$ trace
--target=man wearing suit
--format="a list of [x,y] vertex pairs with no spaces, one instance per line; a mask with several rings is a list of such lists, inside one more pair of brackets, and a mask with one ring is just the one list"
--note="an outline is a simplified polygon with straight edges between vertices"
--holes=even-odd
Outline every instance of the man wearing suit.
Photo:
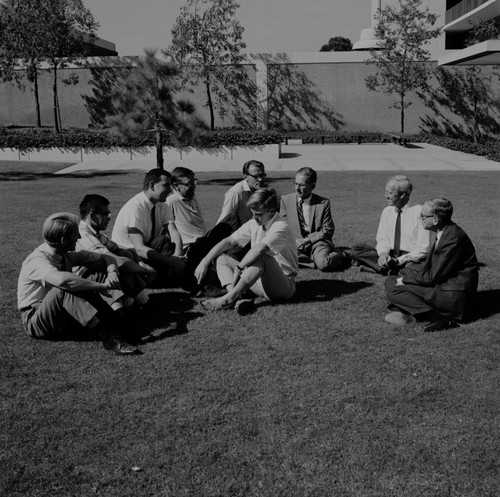
[[299,261],[303,263],[313,263],[315,267],[325,272],[339,270],[347,264],[347,257],[343,252],[335,248],[333,237],[335,227],[332,219],[329,200],[325,198],[312,193],[316,185],[317,177],[316,171],[308,167],[303,167],[297,171],[295,179],[295,192],[281,197],[281,214],[287,221],[295,237]]
[[414,323],[417,318],[431,321],[423,329],[428,332],[441,330],[454,326],[454,321],[463,321],[470,311],[478,284],[478,263],[473,245],[466,233],[451,220],[453,209],[452,202],[443,198],[435,198],[425,202],[421,210],[420,217],[424,230],[436,232],[436,240],[424,265],[406,267],[400,272],[400,276],[390,276],[386,282],[386,293],[391,304],[388,308],[396,310],[386,315],[386,321],[392,324],[401,325]]

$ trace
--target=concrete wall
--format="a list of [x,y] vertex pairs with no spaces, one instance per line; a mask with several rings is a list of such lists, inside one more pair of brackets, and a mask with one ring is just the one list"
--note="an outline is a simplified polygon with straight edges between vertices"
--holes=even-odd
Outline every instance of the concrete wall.
[[[400,112],[391,107],[397,98],[380,93],[371,92],[366,89],[365,79],[375,68],[364,63],[369,55],[351,52],[338,53],[321,53],[294,55],[268,56],[268,74],[262,77],[262,64],[250,63],[245,67],[249,81],[261,83],[259,98],[262,107],[262,97],[272,85],[272,78],[284,77],[282,91],[269,94],[269,110],[275,124],[285,123],[285,128],[319,128],[350,131],[399,131]],[[90,69],[73,68],[60,71],[61,80],[73,73],[77,74],[79,82],[75,85],[65,85],[59,82],[59,95],[63,127],[87,127],[91,121],[85,108],[83,96],[92,94]],[[0,125],[35,125],[34,95],[28,88],[24,93],[10,83],[2,83],[0,87]],[[42,125],[53,125],[52,102],[52,80],[47,73],[40,78],[40,97],[42,108]],[[418,132],[422,121],[431,113],[415,95],[409,95],[412,105],[407,111],[406,131],[410,133]],[[184,95],[195,103],[199,114],[208,122],[208,111],[204,106],[206,101],[203,86],[198,86],[193,93],[186,91]],[[216,117],[216,127],[234,126],[232,114],[235,107],[228,101],[229,114],[223,119]],[[493,78],[491,88],[494,102],[499,88],[498,79]],[[109,58],[110,64],[99,64],[107,68],[113,61],[128,65],[124,58]],[[451,112],[444,111],[445,119],[461,120]]]

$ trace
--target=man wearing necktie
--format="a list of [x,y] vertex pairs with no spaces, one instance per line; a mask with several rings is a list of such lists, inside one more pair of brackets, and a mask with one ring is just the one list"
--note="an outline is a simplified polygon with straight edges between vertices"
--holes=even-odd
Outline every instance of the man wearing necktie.
[[410,266],[401,270],[398,276],[390,276],[386,282],[386,291],[390,304],[389,309],[393,311],[386,315],[386,322],[397,325],[413,324],[417,319],[430,322],[423,327],[426,332],[437,331],[454,326],[454,321],[463,321],[470,316],[478,284],[478,263],[473,245],[466,233],[451,220],[453,209],[452,203],[444,198],[434,198],[423,203],[420,216],[422,226],[425,230],[436,234],[435,242],[425,263],[418,266]]
[[298,170],[295,179],[295,192],[282,197],[280,213],[287,221],[295,237],[299,261],[304,264],[311,264],[322,271],[335,271],[347,267],[348,259],[342,251],[336,248],[333,242],[333,236],[335,228],[332,218],[329,200],[313,193],[317,179],[317,174],[315,170],[309,167],[305,167]]
[[385,189],[385,195],[388,205],[382,212],[376,237],[376,247],[365,244],[352,245],[350,254],[354,265],[365,266],[378,273],[383,274],[390,272],[395,274],[403,267],[411,263],[421,262],[425,259],[430,248],[430,233],[423,228],[419,218],[421,209],[420,205],[409,206],[409,202],[413,187],[411,181],[405,175],[395,175],[389,179]]
[[173,286],[183,271],[186,262],[182,252],[182,244],[180,236],[170,218],[165,202],[166,198],[171,192],[171,175],[167,171],[156,168],[148,172],[144,178],[143,191],[133,197],[121,208],[116,218],[112,233],[112,240],[121,247],[134,250],[142,260],[157,271],[156,284],[163,286]]

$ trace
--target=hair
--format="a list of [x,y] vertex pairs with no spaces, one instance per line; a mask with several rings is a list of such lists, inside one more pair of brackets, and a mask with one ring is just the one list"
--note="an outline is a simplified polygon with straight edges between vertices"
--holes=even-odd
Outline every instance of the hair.
[[78,230],[79,217],[71,213],[59,212],[51,215],[44,221],[42,231],[43,238],[49,245],[53,246],[60,245],[62,238],[67,236],[75,230]]
[[242,171],[244,175],[248,175],[249,173],[249,168],[252,166],[258,167],[265,171],[265,167],[263,163],[259,161],[255,160],[249,160],[251,161],[247,161],[243,166],[243,167]]
[[257,210],[271,211],[269,210],[279,211],[280,205],[280,196],[274,188],[270,187],[264,187],[256,190],[251,196],[247,203],[247,207],[250,209]]
[[184,167],[177,167],[173,169],[172,174],[172,182],[173,184],[181,182],[181,178],[189,178],[194,176],[196,174],[191,169]]
[[407,176],[401,175],[395,175],[391,177],[390,176],[388,183],[395,183],[398,193],[406,193],[410,195],[413,189],[413,186],[410,180]]
[[155,184],[160,182],[162,176],[166,176],[171,179],[172,175],[167,171],[159,168],[155,168],[147,172],[144,178],[143,185],[143,190],[146,191],[148,190],[151,183]]
[[452,203],[448,199],[441,197],[437,197],[426,201],[425,203],[429,205],[433,210],[435,215],[440,222],[446,223],[450,223],[453,213],[453,207]]
[[311,183],[316,184],[317,180],[317,174],[315,170],[309,167],[303,167],[298,170],[296,174],[300,174],[308,177],[308,179]]
[[83,199],[80,204],[79,209],[81,219],[85,219],[87,216],[93,212],[99,213],[108,207],[110,203],[109,200],[102,196],[97,194],[87,194]]

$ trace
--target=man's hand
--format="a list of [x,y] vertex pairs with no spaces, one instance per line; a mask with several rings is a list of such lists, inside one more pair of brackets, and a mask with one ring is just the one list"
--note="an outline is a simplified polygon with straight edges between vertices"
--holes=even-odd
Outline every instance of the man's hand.
[[387,265],[387,263],[390,258],[389,255],[384,253],[379,256],[378,261],[379,266],[384,267],[388,266]]
[[307,239],[297,239],[296,242],[296,247],[298,251],[305,251],[312,245],[311,241],[306,238]]
[[400,266],[399,261],[397,258],[388,256],[387,259],[386,263],[386,267],[390,269],[395,269]]
[[106,279],[104,284],[106,285],[108,289],[120,289],[120,283],[118,273],[116,270],[111,270],[113,271],[109,271]]
[[197,267],[194,272],[194,275],[196,279],[198,284],[201,284],[208,271],[208,265],[202,260]]

